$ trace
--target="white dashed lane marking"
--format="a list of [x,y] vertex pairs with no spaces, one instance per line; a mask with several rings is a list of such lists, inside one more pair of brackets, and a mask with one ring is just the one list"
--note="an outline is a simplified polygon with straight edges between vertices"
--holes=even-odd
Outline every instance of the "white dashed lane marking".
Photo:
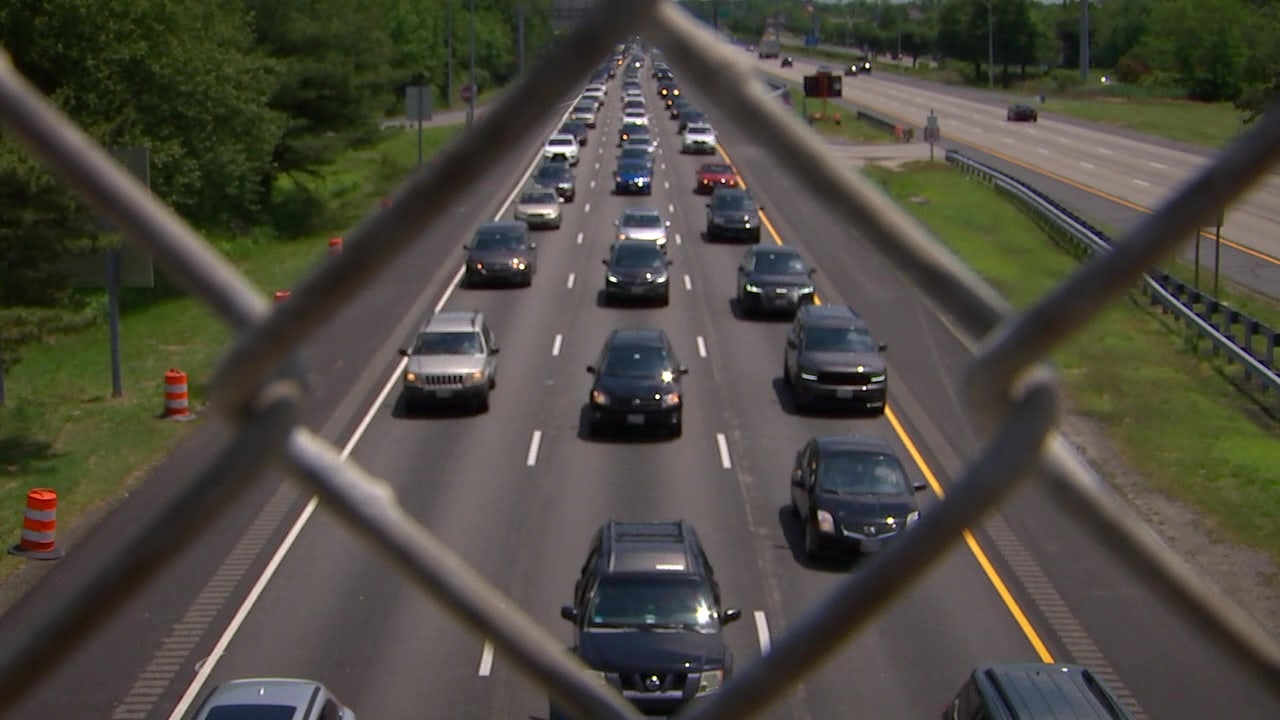
[[584,214],[589,213],[591,208],[591,204],[589,202],[585,204],[584,209]]
[[676,245],[681,245],[682,243],[682,239],[680,234],[676,232],[675,237],[675,241]]
[[494,656],[494,648],[491,642],[486,640],[483,647],[478,672],[479,677],[487,677],[491,674]]
[[566,286],[567,289],[571,289],[574,287],[575,279],[575,274],[571,272],[568,276]]
[[675,207],[674,209],[674,205],[669,203],[668,206],[668,212],[670,213],[674,213]]
[[1080,161],[1080,165],[1088,169],[1093,169],[1096,167],[1092,164],[1084,161]]
[[554,356],[558,356],[560,352],[563,338],[561,334],[556,334],[554,338],[551,354]]
[[700,357],[705,358],[707,357],[707,350],[705,342],[703,337],[699,335],[696,338],[696,343],[698,351]]
[[1154,161],[1148,161],[1148,164],[1152,167],[1159,169],[1167,169],[1167,165]]
[[578,232],[576,238],[576,243],[578,244],[582,244],[584,236],[583,232]]
[[534,430],[532,435],[526,461],[527,466],[532,467],[536,465],[542,434],[540,430]]
[[726,436],[722,433],[716,433],[716,440],[720,457],[722,468],[731,470],[732,466]]
[[684,276],[684,283],[687,291],[692,291],[692,285],[690,276],[686,273]]
[[1143,187],[1150,187],[1150,183],[1144,180],[1135,178],[1133,182]]
[[768,654],[771,648],[771,638],[767,622],[764,611],[757,609],[754,613],[754,617],[760,649],[762,655]]

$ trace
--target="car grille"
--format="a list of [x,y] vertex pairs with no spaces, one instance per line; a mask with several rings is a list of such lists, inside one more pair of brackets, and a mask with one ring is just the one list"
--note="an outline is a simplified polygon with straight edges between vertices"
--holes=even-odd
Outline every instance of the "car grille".
[[437,374],[433,375],[428,375],[420,376],[422,384],[426,386],[445,386],[462,385],[464,382],[464,375],[460,374]]
[[[680,673],[654,673],[640,674],[628,673],[619,676],[624,691],[648,693],[667,692],[683,690],[688,674]],[[655,677],[658,682],[658,687],[652,687],[652,681]],[[646,686],[646,680],[651,681]]]
[[826,385],[870,385],[872,374],[864,372],[824,372],[818,374],[818,383]]
[[640,410],[659,409],[661,406],[661,402],[651,397],[639,398],[625,398],[619,398],[616,402],[616,406],[620,408],[627,409]]

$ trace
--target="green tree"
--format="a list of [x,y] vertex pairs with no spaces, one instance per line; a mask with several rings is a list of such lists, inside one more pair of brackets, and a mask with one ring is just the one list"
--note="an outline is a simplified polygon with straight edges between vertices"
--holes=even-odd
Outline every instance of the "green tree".
[[1192,99],[1204,101],[1233,100],[1240,96],[1242,88],[1241,77],[1245,64],[1246,52],[1242,28],[1249,18],[1240,0],[1165,0],[1154,9],[1151,19],[1152,33],[1148,33],[1146,47],[1156,59],[1169,59],[1181,85]]

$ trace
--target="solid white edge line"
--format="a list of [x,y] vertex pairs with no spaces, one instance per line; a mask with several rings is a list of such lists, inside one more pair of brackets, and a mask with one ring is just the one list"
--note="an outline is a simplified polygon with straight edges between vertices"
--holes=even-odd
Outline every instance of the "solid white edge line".
[[686,290],[691,291],[692,289],[691,279],[689,275],[685,273],[684,278],[684,282]]
[[1095,167],[1094,165],[1085,161],[1080,161],[1080,165],[1086,168],[1090,169],[1094,169]]
[[763,610],[757,610],[753,613],[760,649],[762,655],[766,655],[770,652],[771,646],[771,638],[765,614]]
[[486,640],[483,646],[482,653],[478,670],[478,676],[483,677],[487,677],[491,674],[494,656],[494,648],[491,642]]
[[716,433],[716,438],[721,462],[723,469],[730,469],[732,468],[726,436],[722,433]]
[[696,341],[698,352],[700,357],[705,358],[707,357],[707,350],[705,342],[703,336],[700,335],[696,337]]
[[1167,165],[1154,161],[1148,161],[1148,164],[1153,167],[1160,169],[1167,169]]
[[554,338],[552,350],[552,356],[558,356],[560,352],[562,345],[563,338],[561,334],[556,334]]
[[[193,703],[242,624],[314,512],[318,504],[318,497],[312,496],[242,603],[207,658],[200,664],[195,676],[167,720],[181,720]],[[383,388],[345,444],[339,458],[346,461],[399,379],[407,362],[407,358],[401,358]],[[536,151],[533,159],[521,179],[516,184],[493,218],[494,222],[500,220],[534,171],[541,158],[541,151]],[[451,296],[462,277],[464,268],[459,267],[432,311],[437,314]],[[564,122],[568,115],[566,110],[559,122]]]
[[534,430],[532,434],[526,461],[527,466],[532,467],[536,465],[542,434],[540,430]]
[[571,289],[574,287],[575,279],[575,274],[571,272],[568,276],[566,285],[567,289]]
[[1149,187],[1150,183],[1144,180],[1135,178],[1134,177],[1133,182],[1140,185],[1144,187]]
[[1106,155],[1114,155],[1113,151],[1105,148],[1100,147],[1095,149],[1100,153]]

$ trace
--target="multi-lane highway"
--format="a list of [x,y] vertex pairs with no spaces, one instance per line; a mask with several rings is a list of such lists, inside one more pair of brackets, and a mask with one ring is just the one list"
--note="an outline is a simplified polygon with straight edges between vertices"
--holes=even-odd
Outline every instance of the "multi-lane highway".
[[[855,229],[836,224],[773,169],[768,149],[751,143],[710,107],[726,156],[767,211],[765,241],[798,245],[818,268],[817,287],[823,302],[852,304],[890,348],[889,410],[884,418],[804,417],[794,413],[780,375],[785,322],[742,320],[731,301],[741,247],[703,242],[705,198],[691,192],[700,159],[679,155],[672,122],[654,112],[661,147],[652,197],[611,195],[619,102],[616,81],[578,169],[578,194],[560,230],[538,233],[539,266],[532,288],[511,290],[455,289],[461,246],[479,222],[510,215],[510,200],[533,165],[536,148],[517,146],[453,214],[435,222],[415,248],[305,347],[316,387],[309,423],[370,471],[392,483],[403,505],[531,616],[568,642],[570,627],[558,617],[583,561],[591,532],[605,519],[690,519],[704,541],[729,606],[743,608],[745,619],[725,631],[741,669],[853,568],[815,567],[800,561],[798,530],[787,515],[788,473],[795,451],[813,434],[865,433],[886,439],[933,489],[921,495],[925,513],[977,446],[956,398],[956,383],[970,355],[966,342],[874,253]],[[507,659],[453,621],[338,522],[288,483],[266,478],[11,710],[11,718],[167,718],[219,682],[243,676],[302,676],[324,681],[364,718],[545,718],[546,694],[517,675]],[[816,674],[761,716],[775,718],[934,718],[969,670],[980,662],[1050,659],[1085,663],[1100,671],[1148,717],[1275,718],[1280,712],[1275,696],[1243,679],[1238,669],[1114,563],[1098,543],[1057,514],[1047,494],[1034,485],[1024,489]],[[662,327],[687,366],[685,431],[679,440],[600,440],[583,437],[581,416],[589,385],[586,369],[611,328]],[[483,310],[501,345],[499,382],[488,414],[407,417],[398,403],[396,349],[437,308]],[[669,308],[602,307],[603,259],[621,209],[656,206],[672,220],[673,293]],[[58,571],[77,572],[119,524],[128,523],[172,474],[200,463],[223,436],[215,425],[184,447]],[[46,583],[7,622],[33,610]],[[541,119],[549,133],[558,121],[558,109]]]
[[[919,128],[932,110],[938,117],[945,146],[959,147],[979,160],[1032,184],[1094,222],[1122,232],[1164,201],[1214,158],[1211,151],[1122,130],[1100,131],[1099,125],[1052,114],[1052,97],[1042,108],[1038,123],[1006,122],[1007,97],[981,90],[946,87],[889,73],[844,78],[844,99]],[[1224,216],[1222,274],[1253,290],[1280,300],[1280,172],[1272,172],[1255,184],[1245,196],[1228,208]],[[767,72],[796,83],[825,63],[840,71],[834,61],[795,57],[794,68],[781,68],[776,60],[752,60]]]

